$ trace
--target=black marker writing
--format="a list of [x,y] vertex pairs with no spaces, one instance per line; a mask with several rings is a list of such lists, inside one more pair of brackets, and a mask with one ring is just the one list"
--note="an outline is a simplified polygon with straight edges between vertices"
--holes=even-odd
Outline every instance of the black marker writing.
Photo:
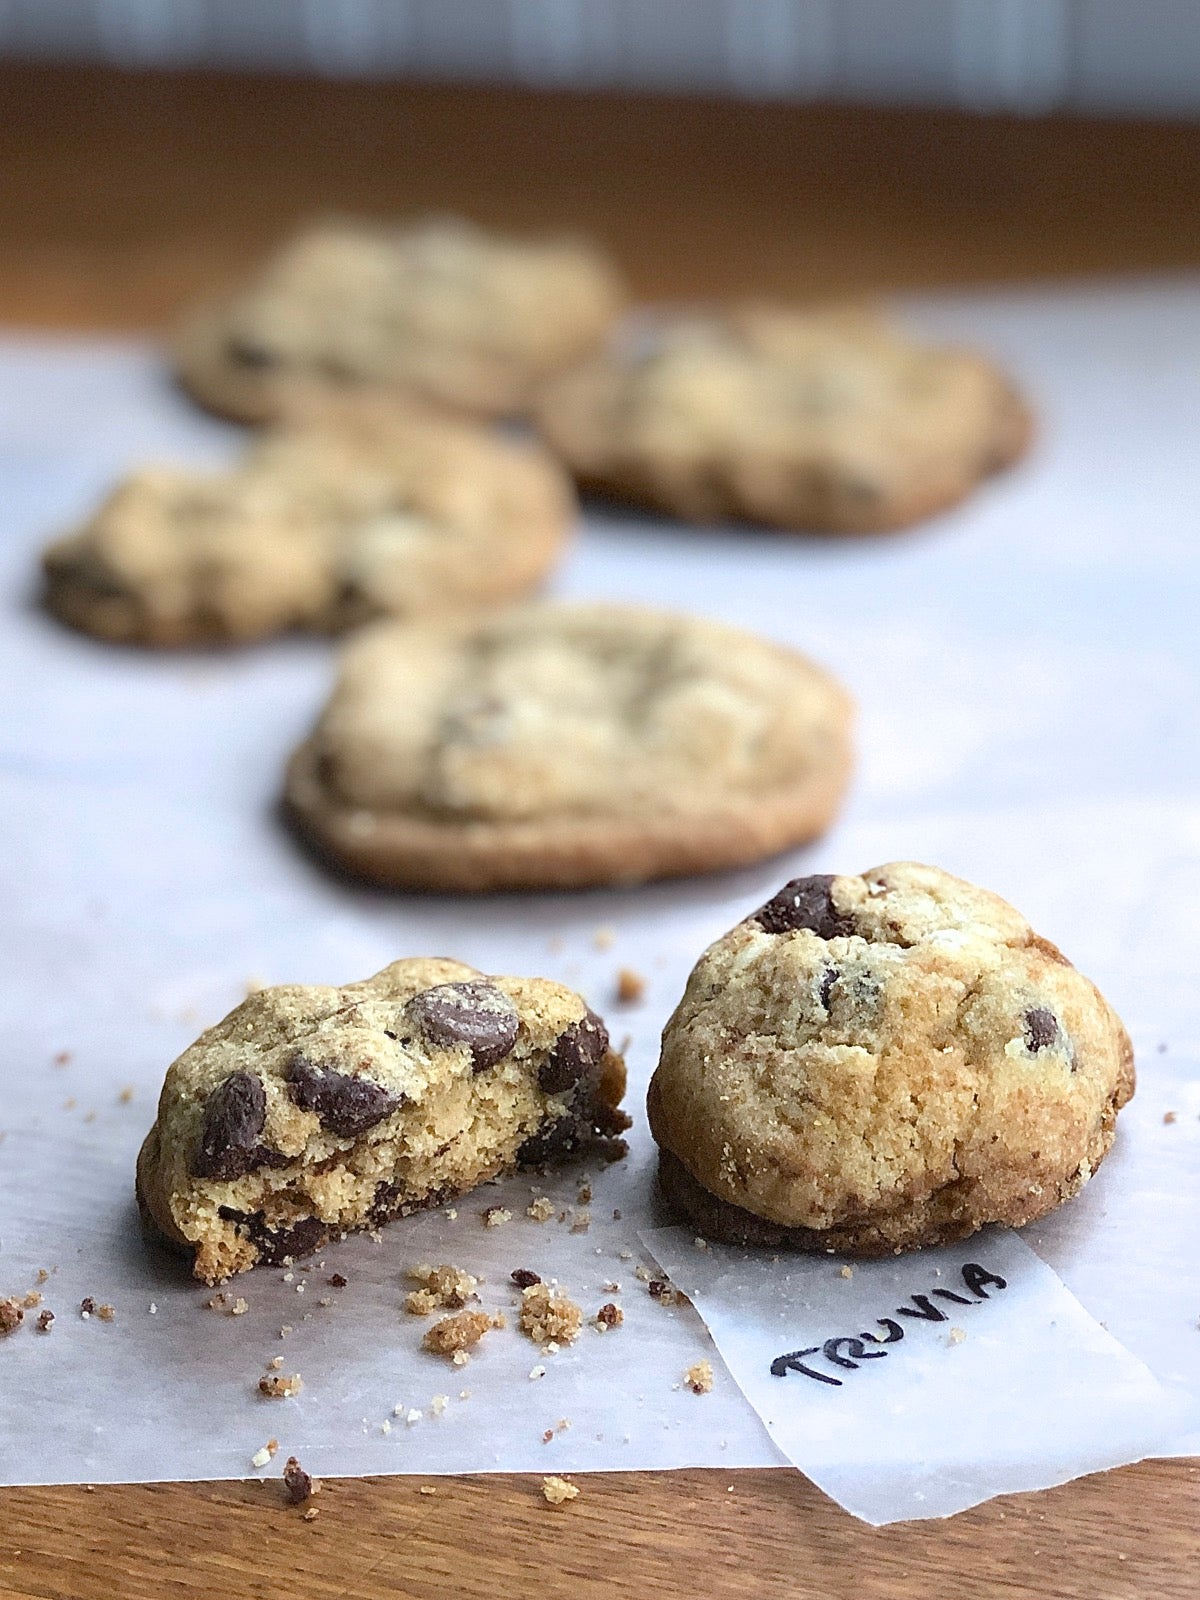
[[[856,1371],[862,1361],[882,1358],[891,1352],[885,1349],[866,1347],[894,1344],[905,1338],[905,1326],[894,1318],[904,1318],[926,1322],[944,1322],[948,1317],[926,1293],[915,1293],[909,1296],[909,1303],[895,1308],[895,1317],[886,1316],[875,1319],[884,1331],[882,1335],[865,1331],[858,1335],[841,1335],[825,1340],[823,1344],[777,1356],[770,1364],[771,1375],[782,1377],[795,1373],[830,1386],[842,1386],[843,1380],[810,1364],[808,1358],[817,1357],[840,1369]],[[970,1296],[941,1288],[933,1289],[932,1294],[956,1304],[972,1306],[989,1299],[988,1286],[996,1290],[1005,1290],[1008,1281],[977,1263],[965,1263],[961,1269],[962,1281]]]

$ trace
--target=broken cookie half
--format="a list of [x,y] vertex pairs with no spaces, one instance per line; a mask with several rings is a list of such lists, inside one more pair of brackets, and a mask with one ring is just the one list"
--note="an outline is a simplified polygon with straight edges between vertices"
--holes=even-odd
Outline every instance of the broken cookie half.
[[310,1253],[337,1236],[437,1205],[516,1168],[542,1166],[589,1150],[610,1158],[623,1154],[625,1063],[610,1047],[605,1026],[576,993],[550,980],[487,976],[454,960],[420,958],[397,961],[370,979],[342,987],[282,986],[256,992],[192,1045],[168,1070],[156,1121],[138,1156],[137,1193],[144,1220],[155,1233],[192,1254],[194,1275],[211,1284],[254,1266]]

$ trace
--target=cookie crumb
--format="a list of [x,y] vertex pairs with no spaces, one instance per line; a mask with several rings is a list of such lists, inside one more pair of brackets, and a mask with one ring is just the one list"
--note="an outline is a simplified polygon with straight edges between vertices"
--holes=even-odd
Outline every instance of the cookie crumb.
[[283,1360],[282,1356],[275,1356],[268,1364],[269,1370],[278,1371],[283,1366]]
[[118,1102],[124,1104],[129,1104],[135,1099],[135,1091],[133,1087],[127,1085],[121,1089],[118,1095]]
[[608,951],[615,944],[616,935],[615,929],[607,925],[602,925],[595,930],[592,942],[595,949],[600,952]]
[[287,1460],[283,1474],[283,1481],[290,1503],[301,1504],[308,1500],[317,1490],[319,1486],[303,1468],[296,1456],[290,1456]]
[[0,1335],[9,1335],[24,1321],[24,1310],[19,1302],[13,1297],[0,1298]]
[[459,1349],[453,1352],[451,1359],[453,1364],[458,1367],[466,1365],[470,1360],[470,1353],[465,1349]]
[[80,1304],[80,1315],[82,1319],[89,1319],[96,1310],[96,1303],[93,1297],[89,1296],[83,1298]]
[[51,1275],[48,1269],[43,1268],[39,1268],[36,1277],[37,1283],[42,1284],[48,1281]]
[[57,1067],[64,1067],[68,1065],[73,1058],[73,1053],[69,1050],[61,1050],[54,1055],[53,1060],[53,1064]]
[[693,1241],[693,1247],[699,1251],[706,1251],[710,1248],[708,1241],[698,1235]]
[[555,1476],[543,1477],[542,1492],[547,1503],[555,1508],[577,1498],[580,1492],[575,1484],[561,1477]]
[[843,1264],[839,1270],[839,1275],[844,1279],[852,1279],[853,1275],[853,1268],[847,1264]]
[[539,1223],[545,1223],[555,1215],[555,1206],[546,1195],[540,1195],[535,1198],[526,1209],[526,1215]]
[[316,1521],[320,1514],[319,1508],[315,1507],[310,1507],[302,1513],[302,1520],[309,1522]]
[[624,1320],[623,1310],[614,1303],[609,1302],[601,1306],[596,1314],[595,1322],[602,1328],[611,1328],[620,1326]]
[[275,1452],[270,1447],[270,1442],[261,1447],[251,1458],[251,1463],[254,1468],[261,1468],[267,1465]]
[[424,1348],[438,1354],[451,1355],[476,1345],[487,1331],[498,1325],[496,1319],[484,1311],[462,1311],[440,1320],[427,1330],[422,1341]]
[[421,1485],[418,1489],[419,1494],[427,1496],[432,1496],[437,1494],[437,1488],[431,1485]]
[[336,1272],[327,1279],[329,1286],[340,1289],[346,1287],[348,1282],[345,1276]]
[[48,1333],[51,1329],[55,1320],[55,1315],[52,1310],[46,1309],[39,1313],[36,1323],[37,1330],[42,1333]]
[[304,1388],[300,1374],[293,1374],[289,1376],[274,1375],[261,1377],[258,1382],[259,1392],[265,1396],[274,1399],[286,1399],[296,1395]]
[[591,1224],[591,1212],[586,1209],[577,1209],[574,1213],[570,1229],[571,1234],[579,1234],[588,1232]]
[[673,1306],[678,1303],[685,1297],[666,1280],[660,1279],[650,1279],[647,1285],[649,1295],[664,1306]]
[[1177,1120],[1177,1113],[1173,1111],[1167,1111],[1163,1116],[1162,1120],[1165,1125],[1169,1125],[1174,1124]]
[[551,1287],[540,1283],[523,1290],[518,1327],[534,1342],[545,1346],[573,1342],[581,1330],[583,1319],[581,1307],[564,1295],[555,1294]]
[[487,1208],[483,1214],[484,1225],[489,1228],[499,1227],[511,1221],[513,1213],[508,1208],[498,1205]]
[[546,1375],[546,1367],[540,1364],[532,1368],[528,1375],[530,1381],[534,1381],[539,1380]]
[[404,1304],[410,1314],[425,1316],[438,1309],[458,1311],[470,1300],[476,1299],[477,1277],[451,1264],[433,1265],[421,1264],[409,1270],[407,1277],[423,1286],[408,1295]]
[[238,1297],[229,1308],[229,1314],[232,1316],[240,1316],[245,1314],[249,1308],[248,1303],[243,1297]]
[[449,1396],[444,1394],[437,1394],[432,1397],[430,1404],[431,1413],[435,1416],[441,1416],[445,1411],[449,1402]]
[[707,1394],[713,1390],[713,1370],[710,1362],[705,1359],[695,1363],[687,1369],[684,1375],[684,1379],[691,1391],[697,1395]]
[[950,1329],[947,1336],[947,1342],[951,1345],[957,1345],[962,1343],[966,1338],[966,1331],[961,1327],[955,1326]]
[[513,1270],[510,1275],[511,1279],[519,1288],[524,1289],[541,1283],[540,1275],[528,1269],[520,1268]]
[[627,1005],[637,1005],[643,1000],[646,988],[646,979],[632,968],[622,968],[618,971],[615,992],[616,1003]]
[[25,1309],[34,1309],[42,1304],[43,1296],[38,1290],[30,1290],[23,1297],[21,1303]]

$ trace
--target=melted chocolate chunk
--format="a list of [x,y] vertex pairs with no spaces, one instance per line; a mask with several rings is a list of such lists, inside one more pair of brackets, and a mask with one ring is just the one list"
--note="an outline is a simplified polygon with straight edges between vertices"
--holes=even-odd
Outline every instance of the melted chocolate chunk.
[[608,1050],[609,1038],[604,1023],[589,1009],[584,1017],[572,1025],[560,1036],[547,1060],[540,1068],[538,1078],[540,1088],[547,1094],[561,1094],[575,1087],[580,1081],[589,1076]]
[[576,1119],[568,1116],[547,1124],[525,1139],[517,1153],[517,1163],[524,1167],[540,1167],[561,1161],[581,1147],[583,1130]]
[[824,940],[855,933],[853,920],[839,912],[834,905],[831,892],[834,876],[825,874],[817,874],[792,880],[754,914],[753,918],[767,933],[778,934],[803,929],[811,930]]
[[495,1065],[512,1051],[519,1031],[519,1015],[511,1000],[492,984],[482,981],[470,980],[439,985],[418,994],[408,1003],[406,1011],[426,1038],[437,1044],[450,1045],[465,1044],[469,1048],[475,1073],[481,1072]]
[[1059,1032],[1057,1019],[1050,1010],[1039,1007],[1028,1010],[1025,1014],[1024,1019],[1025,1042],[1030,1053],[1037,1053],[1051,1046],[1056,1042]]
[[355,1138],[388,1116],[401,1105],[404,1097],[395,1095],[370,1079],[342,1073],[329,1067],[314,1065],[302,1055],[297,1055],[288,1066],[286,1074],[291,1097],[296,1105],[317,1115],[323,1128],[341,1138]]
[[266,1117],[266,1095],[260,1079],[250,1072],[242,1071],[233,1074],[211,1091],[206,1101],[199,1147],[192,1168],[197,1177],[225,1181],[236,1179],[260,1167],[286,1165],[289,1158],[259,1143]]
[[302,1218],[288,1225],[273,1226],[268,1224],[263,1212],[247,1213],[223,1206],[219,1208],[219,1217],[235,1224],[239,1232],[245,1234],[258,1251],[258,1265],[280,1265],[288,1258],[292,1259],[313,1253],[331,1238],[334,1230],[315,1217]]

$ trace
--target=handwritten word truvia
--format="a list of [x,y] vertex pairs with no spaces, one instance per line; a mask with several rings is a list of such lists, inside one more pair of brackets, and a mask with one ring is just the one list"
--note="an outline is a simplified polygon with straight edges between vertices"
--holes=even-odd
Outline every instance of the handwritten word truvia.
[[933,1323],[948,1321],[948,1314],[934,1303],[935,1299],[961,1306],[973,1306],[990,1298],[988,1288],[1001,1291],[1007,1288],[1007,1280],[975,1262],[962,1265],[961,1276],[967,1295],[940,1286],[929,1293],[913,1293],[905,1304],[896,1307],[894,1316],[880,1316],[876,1320],[883,1333],[865,1331],[857,1335],[841,1335],[825,1340],[823,1344],[780,1355],[771,1362],[771,1374],[782,1378],[793,1372],[829,1386],[842,1386],[843,1379],[809,1364],[809,1358],[817,1358],[838,1369],[857,1371],[862,1361],[880,1359],[891,1353],[885,1348],[868,1348],[895,1344],[904,1339],[906,1332],[905,1321]]

